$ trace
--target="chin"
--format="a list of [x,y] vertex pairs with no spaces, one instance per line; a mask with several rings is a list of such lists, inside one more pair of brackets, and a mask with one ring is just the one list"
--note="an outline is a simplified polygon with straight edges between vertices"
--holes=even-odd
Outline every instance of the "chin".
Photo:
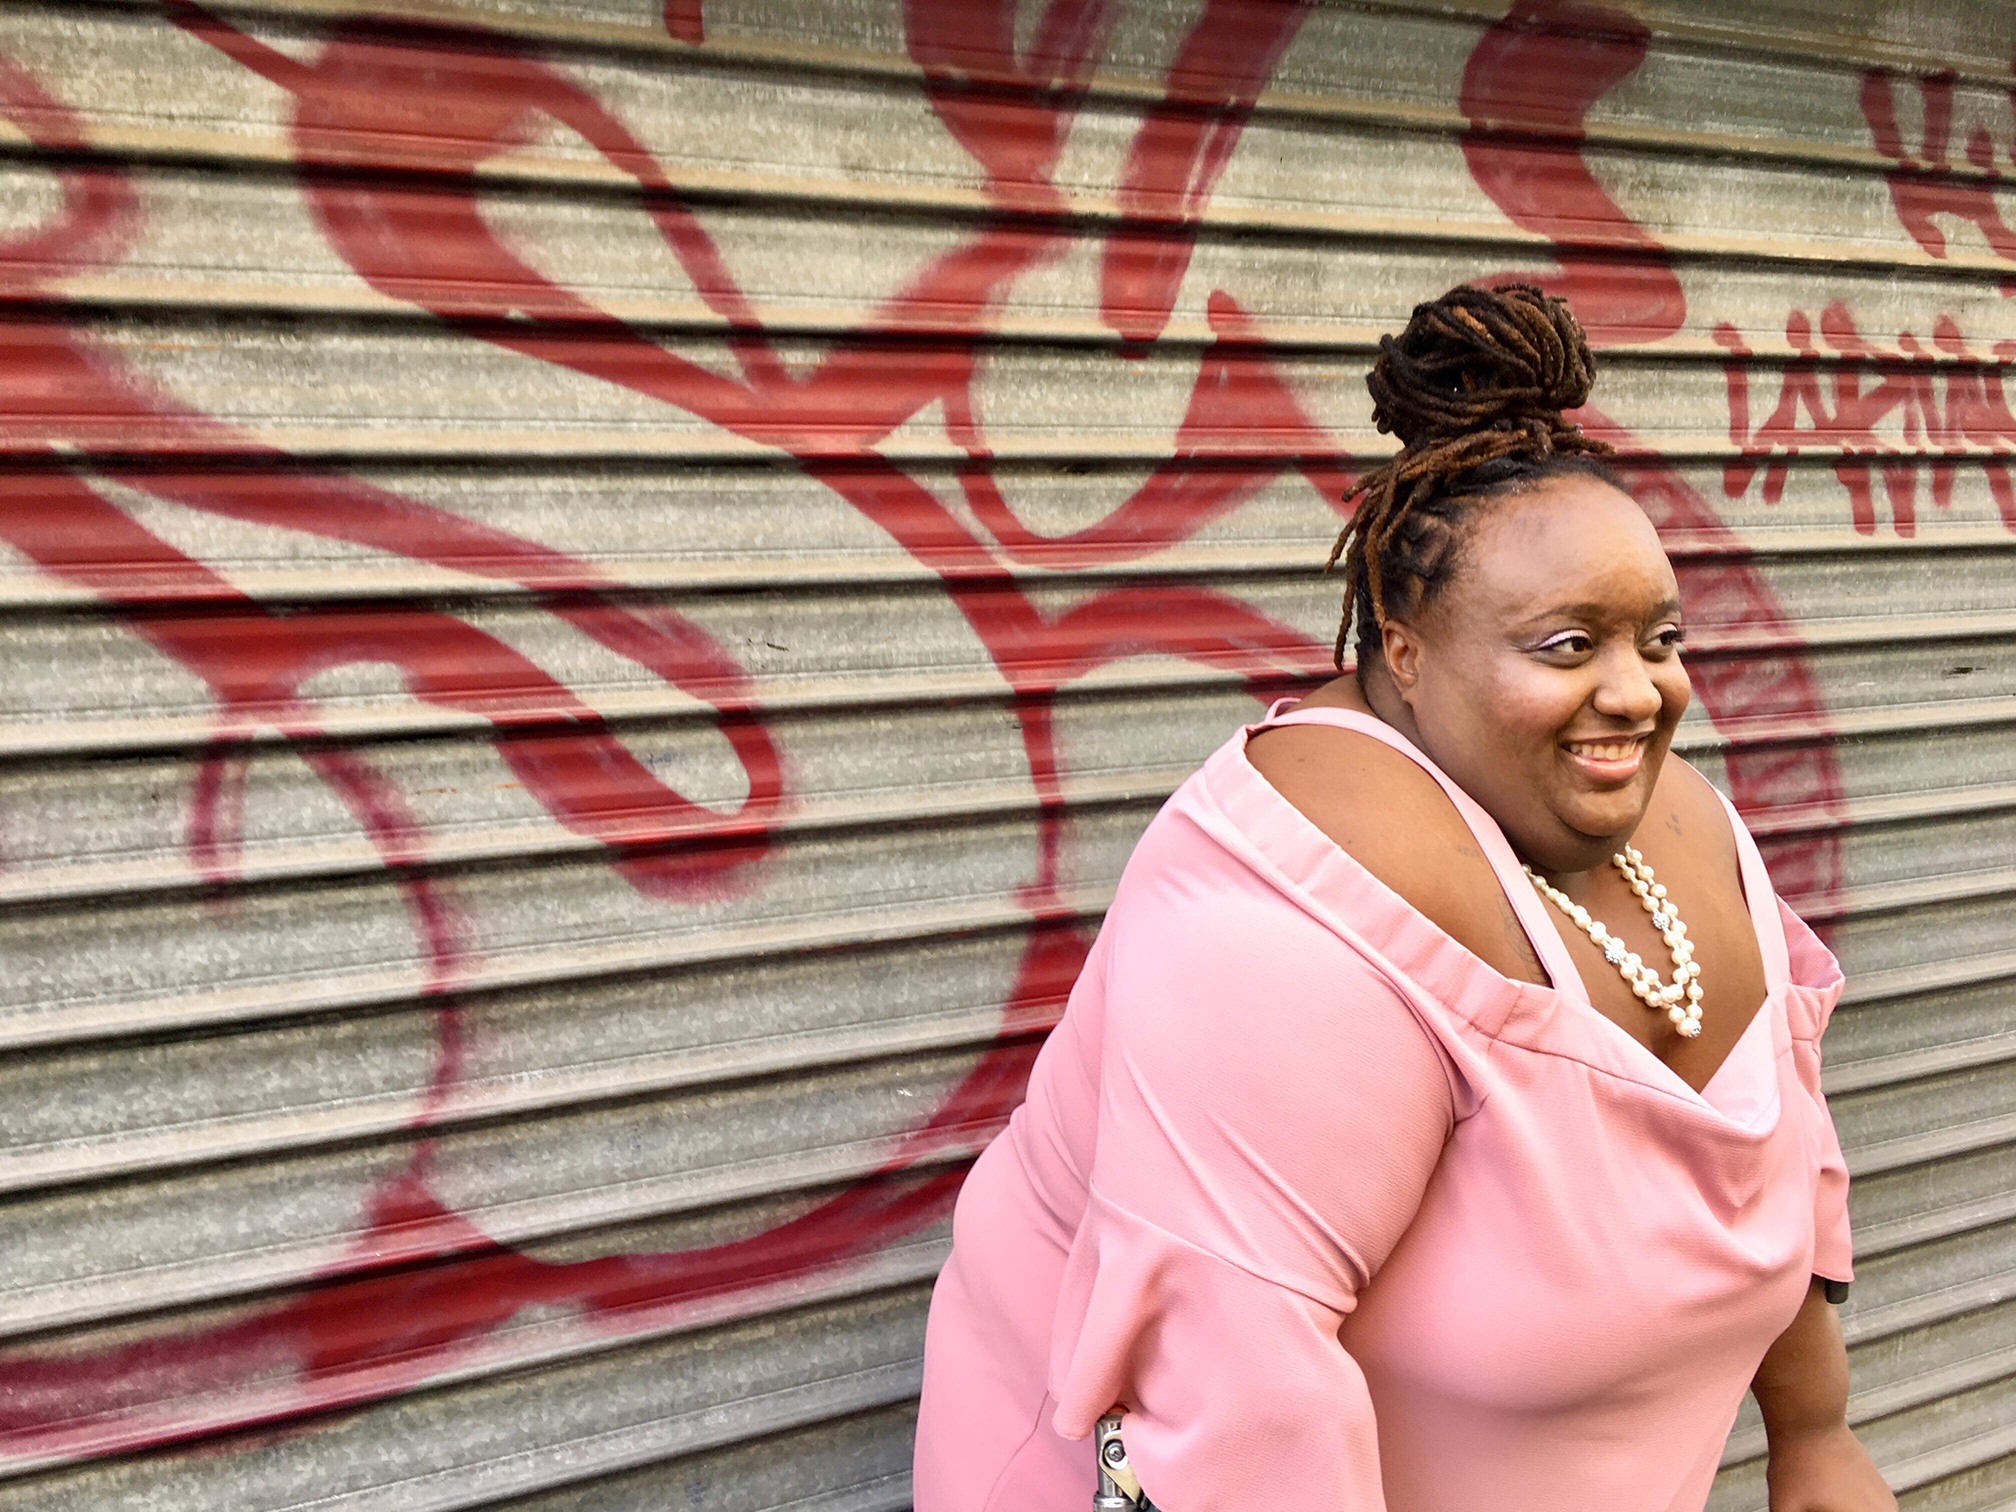
[[1642,820],[1647,806],[1640,796],[1634,793],[1625,795],[1627,802],[1576,806],[1558,814],[1565,826],[1574,832],[1575,837],[1591,847],[1600,847],[1604,859],[1630,839]]

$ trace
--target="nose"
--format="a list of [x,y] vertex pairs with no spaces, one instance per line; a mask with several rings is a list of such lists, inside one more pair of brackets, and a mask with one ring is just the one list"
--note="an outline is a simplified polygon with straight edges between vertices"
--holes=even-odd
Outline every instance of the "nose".
[[1635,647],[1621,647],[1603,659],[1593,704],[1597,711],[1605,716],[1641,728],[1651,723],[1662,707],[1663,698]]

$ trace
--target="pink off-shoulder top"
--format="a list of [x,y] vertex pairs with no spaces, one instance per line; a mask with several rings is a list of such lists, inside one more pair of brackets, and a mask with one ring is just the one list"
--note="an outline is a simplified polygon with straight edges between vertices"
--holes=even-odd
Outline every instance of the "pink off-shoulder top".
[[[1770,991],[1747,1031],[1700,1093],[1590,1004],[1560,937],[1495,823],[1418,750],[1379,720],[1315,707],[1242,728],[1175,793],[1139,840],[1064,1016],[1036,1062],[1026,1101],[968,1178],[928,1323],[913,1495],[919,1512],[1079,1512],[1094,1490],[1089,1430],[1111,1403],[1127,1404],[1127,1444],[1146,1491],[1167,1512],[1700,1512],[1739,1402],[1766,1348],[1794,1317],[1814,1276],[1850,1279],[1845,1167],[1820,1088],[1819,1039],[1843,981],[1833,957],[1775,897],[1754,843],[1730,811]],[[1490,969],[1336,846],[1252,768],[1244,741],[1264,724],[1312,721],[1358,730],[1412,757],[1443,785],[1490,858],[1554,986],[1519,984]]]

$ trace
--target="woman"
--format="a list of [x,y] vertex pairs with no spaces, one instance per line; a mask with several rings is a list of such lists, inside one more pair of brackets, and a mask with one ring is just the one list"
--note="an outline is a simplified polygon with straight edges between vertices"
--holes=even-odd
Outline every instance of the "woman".
[[1561,413],[1587,399],[1593,363],[1565,305],[1528,286],[1452,290],[1387,339],[1369,381],[1377,419],[1405,448],[1366,478],[1339,547],[1348,573],[1344,627],[1357,635],[1358,669],[1237,733],[1173,796],[1142,837],[1024,1104],[969,1177],[929,1322],[914,1494],[919,1512],[1066,1512],[1094,1483],[1087,1433],[1114,1403],[1144,1492],[1167,1512],[1696,1512],[1746,1388],[1764,1408],[1773,1512],[1872,1512],[1895,1504],[1845,1422],[1846,1354],[1827,1294],[1851,1279],[1845,1169],[1819,1086],[1819,1037],[1842,985],[1833,957],[1775,898],[1756,848],[1726,802],[1668,748],[1689,699],[1676,580],[1652,527]]

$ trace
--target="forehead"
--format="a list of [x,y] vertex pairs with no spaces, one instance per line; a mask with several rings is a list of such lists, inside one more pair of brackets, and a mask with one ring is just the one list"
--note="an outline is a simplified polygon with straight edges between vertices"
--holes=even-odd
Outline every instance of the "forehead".
[[1677,594],[1677,581],[1653,526],[1633,499],[1601,480],[1584,476],[1556,477],[1491,503],[1480,512],[1458,570],[1464,580],[1459,598],[1502,619],[1520,618],[1562,605],[1593,605],[1630,620],[1640,619]]

